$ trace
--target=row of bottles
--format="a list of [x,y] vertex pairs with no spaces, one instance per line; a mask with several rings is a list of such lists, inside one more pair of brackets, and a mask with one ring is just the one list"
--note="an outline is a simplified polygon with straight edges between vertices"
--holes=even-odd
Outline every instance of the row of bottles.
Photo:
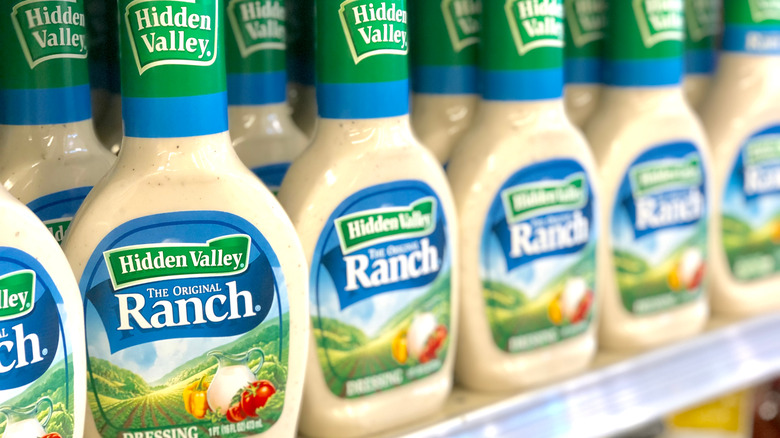
[[[81,2],[42,0],[9,2],[0,12],[0,171],[4,227],[0,282],[0,437],[117,436],[150,432],[186,436],[293,436],[297,427],[307,436],[361,436],[434,414],[446,399],[454,380],[474,390],[510,391],[557,380],[587,367],[598,345],[625,350],[648,348],[697,333],[707,320],[709,302],[722,313],[750,314],[780,307],[773,287],[777,241],[777,81],[780,23],[775,3],[726,1],[722,49],[713,83],[700,105],[704,127],[682,93],[683,70],[706,76],[706,70],[683,62],[686,17],[682,1],[419,1],[322,0],[286,7],[281,0],[118,1],[123,136],[118,159],[99,145],[90,119],[92,107],[117,108],[112,93],[89,92],[85,9]],[[291,105],[308,109],[317,94],[316,130],[301,110],[295,118],[304,131],[316,131],[309,146],[288,115],[286,65],[290,66]],[[593,15],[579,29],[596,33],[565,36],[566,16],[579,8]],[[564,82],[567,95],[592,114],[569,119],[576,105],[564,105]],[[290,19],[290,61],[285,60],[285,11],[297,11]],[[316,88],[310,70],[312,40],[316,40]],[[575,54],[563,52],[587,44],[601,47]]]

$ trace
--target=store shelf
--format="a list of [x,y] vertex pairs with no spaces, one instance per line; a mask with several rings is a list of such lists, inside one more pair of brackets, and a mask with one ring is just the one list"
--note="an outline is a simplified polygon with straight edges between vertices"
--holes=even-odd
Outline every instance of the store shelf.
[[600,353],[589,372],[557,384],[516,395],[484,395],[456,389],[440,415],[425,422],[382,436],[414,438],[442,437],[455,438],[478,437],[583,438],[608,436],[622,432],[695,404],[757,383],[780,373],[780,313],[742,321],[714,320],[703,335],[656,350],[631,356]]

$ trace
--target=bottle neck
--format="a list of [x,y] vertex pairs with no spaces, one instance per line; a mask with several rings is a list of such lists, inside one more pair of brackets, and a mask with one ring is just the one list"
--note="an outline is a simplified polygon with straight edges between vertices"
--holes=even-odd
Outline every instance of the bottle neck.
[[607,85],[619,87],[662,87],[679,85],[683,75],[683,54],[685,33],[683,1],[661,2],[651,0],[639,1],[613,1],[609,3],[608,14],[606,57],[604,71],[604,80]]
[[226,33],[228,101],[229,105],[266,105],[286,102],[286,13],[284,0],[269,0],[264,2],[255,2],[225,1],[227,14]]
[[122,81],[122,110],[126,137],[142,138],[177,138],[209,135],[228,131],[227,99],[224,57],[224,39],[218,37],[224,21],[218,6],[222,4],[219,0],[201,0],[191,3],[171,5],[162,0],[149,0],[142,2],[130,0],[119,0],[119,15],[127,18],[120,21],[120,57]]
[[762,2],[746,2],[726,1],[724,5],[725,25],[722,46],[723,51],[766,56],[780,56],[780,20],[775,11],[771,9],[771,5],[764,6]]
[[311,86],[315,85],[315,68],[314,63],[315,55],[314,32],[314,0],[286,0],[287,16],[287,67],[291,81],[299,84]]
[[[69,2],[51,10],[39,2],[26,2],[19,0],[2,2],[0,9],[0,46],[2,50],[2,61],[0,65],[0,124],[13,125],[40,125],[63,124],[91,119],[91,110],[87,58],[86,22],[82,0]],[[58,40],[67,34],[67,45]],[[42,31],[50,37],[41,40]]]
[[[482,0],[460,0],[447,2],[423,1],[413,1],[409,2],[410,14],[410,32],[412,36],[410,50],[412,90],[416,93],[450,95],[477,94],[477,50],[479,43],[480,17],[482,10]],[[415,37],[415,35],[424,35],[424,37]]]
[[714,72],[716,64],[716,36],[720,32],[722,17],[722,2],[718,0],[711,0],[707,1],[686,1],[686,15],[685,63],[685,74],[690,75],[708,75]]
[[483,99],[499,101],[527,101],[557,99],[561,97],[563,92],[563,48],[564,44],[563,1],[559,0],[544,3],[515,0],[506,4],[502,2],[490,2],[485,4],[482,17],[482,36],[480,50],[480,86]]
[[565,59],[565,83],[570,84],[598,84],[602,82],[602,72],[601,59],[603,55],[605,30],[607,21],[607,0],[595,0],[590,2],[574,1],[566,1],[565,18],[566,22],[564,55]]
[[369,119],[403,116],[409,112],[408,44],[406,0],[391,0],[380,2],[368,0],[356,0],[342,8],[342,0],[317,0],[316,4],[317,68],[317,96],[319,117],[327,119]]

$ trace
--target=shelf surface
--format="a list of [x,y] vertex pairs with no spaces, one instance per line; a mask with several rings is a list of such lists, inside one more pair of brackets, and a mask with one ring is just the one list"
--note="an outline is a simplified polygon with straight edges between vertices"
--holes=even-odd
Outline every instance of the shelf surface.
[[425,421],[382,435],[382,438],[398,437],[415,438],[443,437],[454,438],[479,437],[587,438],[605,437],[625,431],[701,402],[759,383],[780,373],[780,313],[741,321],[713,320],[706,331],[699,336],[651,351],[630,356],[606,352],[599,353],[590,370],[560,383],[515,395],[473,393],[456,387],[441,413]]

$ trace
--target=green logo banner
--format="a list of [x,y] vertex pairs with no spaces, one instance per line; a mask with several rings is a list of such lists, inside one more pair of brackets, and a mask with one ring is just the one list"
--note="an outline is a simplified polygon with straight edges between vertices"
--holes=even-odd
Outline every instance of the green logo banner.
[[441,8],[448,34],[455,52],[459,52],[471,45],[479,43],[480,39],[479,37],[480,25],[479,17],[482,12],[482,4],[480,0],[443,0],[441,3]]
[[756,137],[749,143],[745,149],[744,156],[745,163],[749,165],[753,165],[780,160],[780,135],[770,135],[772,134]]
[[161,65],[183,65],[206,66],[213,64],[217,56],[219,22],[218,24],[217,2],[201,2],[194,0],[134,0],[126,6],[124,13],[131,48],[139,73],[142,74],[149,69]]
[[30,313],[33,309],[35,301],[35,272],[31,270],[21,270],[1,276],[0,279],[0,321],[14,319]]
[[185,277],[189,278],[202,277],[227,276],[243,273],[247,268],[249,261],[251,239],[247,234],[225,236],[210,240],[203,244],[158,244],[124,247],[104,252],[104,256],[112,283],[115,290],[146,283]]
[[607,21],[606,13],[607,5],[605,0],[565,0],[565,11],[572,41],[576,47],[582,47],[590,43],[604,38]]
[[584,173],[576,173],[563,180],[542,181],[514,186],[502,191],[501,196],[508,224],[519,222],[527,218],[555,212],[572,210],[584,207],[587,203],[588,197],[587,192],[588,188]]
[[64,58],[86,58],[88,51],[86,37],[86,25],[83,5],[75,0],[29,0],[18,3],[13,7],[11,15],[13,25],[23,52],[30,68],[34,68],[39,64],[48,60]]
[[361,212],[341,217],[334,221],[335,227],[338,234],[342,253],[346,255],[357,250],[384,242],[406,238],[422,237],[431,234],[436,226],[436,200],[432,197],[427,197],[419,200],[406,207],[381,208]]
[[564,43],[564,9],[561,0],[507,0],[504,7],[515,44],[520,55],[541,47],[563,47]]
[[780,20],[780,3],[776,0],[748,0],[749,5],[752,18],[753,21],[757,23],[770,20]]
[[[719,2],[715,0],[687,0],[685,8],[686,12],[685,16],[686,20],[686,26],[688,31],[690,43],[695,44],[712,38],[719,32],[721,20]],[[709,42],[705,45],[700,47],[705,49],[710,48],[711,44]]]
[[341,3],[339,11],[340,18],[353,59],[356,64],[369,57],[384,54],[406,55],[408,51],[407,25],[408,21],[405,0],[393,0],[378,2],[371,0],[348,0]]
[[286,14],[284,4],[276,0],[231,0],[228,4],[227,11],[231,29],[238,45],[241,56],[245,58],[255,52],[262,50],[286,50],[286,37],[285,26]]
[[684,41],[685,35],[684,8],[684,0],[633,0],[634,11],[640,31],[641,37],[645,47],[649,48],[663,41]]
[[662,191],[672,187],[680,187],[699,186],[702,181],[702,175],[699,154],[693,153],[682,159],[676,160],[660,160],[641,165],[637,165],[632,168],[629,175],[632,191],[636,198],[650,193]]

